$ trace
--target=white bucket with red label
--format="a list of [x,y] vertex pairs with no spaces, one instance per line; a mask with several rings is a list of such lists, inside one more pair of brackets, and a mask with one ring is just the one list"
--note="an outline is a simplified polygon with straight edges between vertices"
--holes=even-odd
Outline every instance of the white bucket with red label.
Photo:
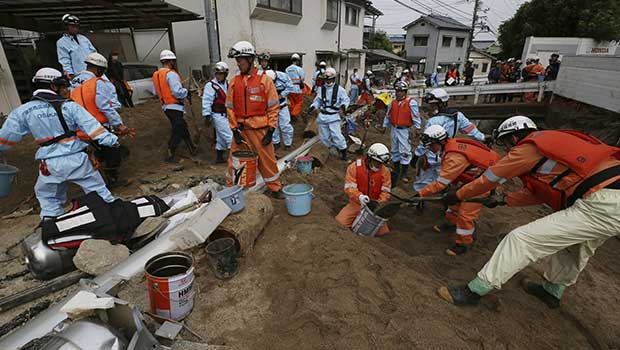
[[153,257],[145,264],[145,273],[150,303],[150,311],[158,315],[178,321],[183,319],[193,310],[195,292],[193,288],[194,280],[194,275],[193,258],[188,254],[181,252],[170,252],[160,254]]

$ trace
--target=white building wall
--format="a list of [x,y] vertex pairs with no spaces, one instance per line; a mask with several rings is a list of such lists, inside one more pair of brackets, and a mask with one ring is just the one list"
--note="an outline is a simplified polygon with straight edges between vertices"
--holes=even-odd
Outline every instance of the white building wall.
[[558,53],[560,57],[567,56],[583,55],[592,56],[609,56],[620,55],[620,51],[618,48],[620,45],[619,41],[603,42],[599,42],[590,38],[562,37],[537,37],[531,36],[526,39],[521,59],[524,63],[527,58],[538,56],[541,60],[541,63],[546,64],[552,53]]
[[11,110],[19,106],[21,103],[15,83],[9,66],[8,61],[1,42],[0,43],[0,114],[8,115]]

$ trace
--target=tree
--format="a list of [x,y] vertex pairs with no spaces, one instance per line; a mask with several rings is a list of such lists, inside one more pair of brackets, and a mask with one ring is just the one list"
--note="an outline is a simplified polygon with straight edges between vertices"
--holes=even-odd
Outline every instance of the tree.
[[502,58],[521,56],[525,40],[528,36],[549,37],[589,37],[598,40],[620,40],[620,0],[532,0],[521,5],[514,16],[499,27],[499,41],[502,48]]
[[381,31],[378,31],[374,33],[369,33],[370,36],[367,47],[370,49],[382,49],[392,53],[392,45],[386,33]]

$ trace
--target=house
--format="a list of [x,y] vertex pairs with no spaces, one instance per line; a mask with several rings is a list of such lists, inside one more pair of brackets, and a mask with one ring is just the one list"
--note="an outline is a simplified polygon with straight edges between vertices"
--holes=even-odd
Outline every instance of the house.
[[413,63],[413,68],[422,73],[431,73],[437,65],[441,65],[445,71],[449,64],[455,63],[462,72],[462,67],[467,57],[467,51],[471,28],[449,17],[431,14],[419,18],[403,27],[406,31],[405,47],[407,60]]
[[398,55],[405,50],[405,35],[391,35],[390,34],[389,39],[392,45],[392,51],[393,53]]
[[475,69],[474,76],[479,75],[486,75],[489,73],[492,64],[496,59],[495,57],[478,48],[474,47],[470,53],[470,57],[473,61],[473,65]]
[[496,56],[501,53],[501,47],[497,41],[495,40],[478,40],[474,39],[472,43],[472,47],[478,49],[487,53],[493,56]]

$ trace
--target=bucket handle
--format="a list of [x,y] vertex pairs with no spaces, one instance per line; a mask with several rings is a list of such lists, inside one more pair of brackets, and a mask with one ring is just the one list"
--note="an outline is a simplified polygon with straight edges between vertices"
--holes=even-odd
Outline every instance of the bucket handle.
[[[155,290],[160,296],[166,300],[174,302],[178,302],[182,300],[183,299],[178,299],[170,298],[162,293],[162,291],[158,288],[158,284],[157,283],[153,283],[153,290]],[[192,285],[192,294],[194,294],[194,296],[198,293],[194,291],[193,288],[195,284],[195,277],[193,281],[192,279],[191,287]]]

